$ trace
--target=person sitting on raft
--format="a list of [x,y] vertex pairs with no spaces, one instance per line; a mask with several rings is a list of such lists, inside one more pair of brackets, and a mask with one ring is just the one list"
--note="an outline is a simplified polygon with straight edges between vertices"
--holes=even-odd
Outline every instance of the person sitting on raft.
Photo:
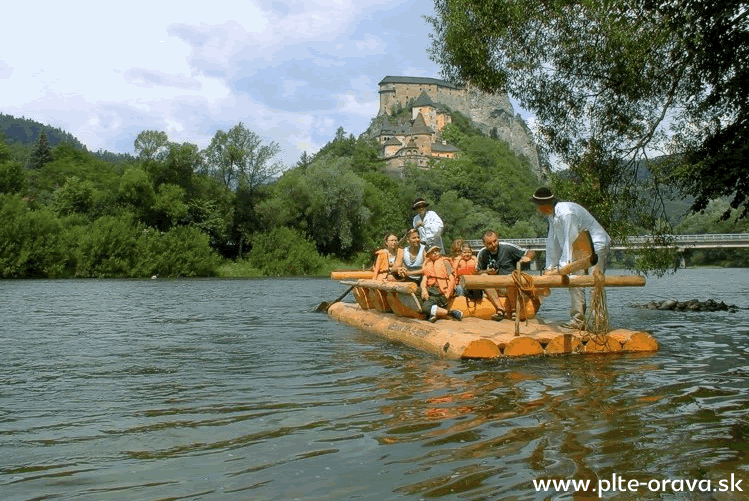
[[[478,253],[475,274],[504,275],[511,274],[515,269],[518,262],[529,263],[535,256],[535,251],[525,249],[516,245],[505,242],[499,242],[499,236],[496,231],[488,230],[484,233],[483,240],[484,246]],[[501,321],[511,311],[506,311],[499,297],[499,293],[494,289],[485,289],[486,296],[497,311],[492,317],[492,320]],[[514,298],[509,298],[508,304],[514,304]]]
[[465,241],[461,238],[456,238],[458,239],[453,240],[451,244],[451,253],[450,257],[454,264],[461,257],[462,253],[462,248]]
[[[470,275],[475,274],[475,270],[477,262],[470,244],[461,240],[462,241],[461,254],[457,257],[453,259],[453,264],[456,276],[456,281],[459,280],[461,275]],[[465,289],[460,285],[456,285],[456,295],[461,296],[466,296],[472,299],[480,299],[482,296],[482,290],[469,291]]]
[[433,245],[426,252],[426,260],[423,267],[423,279],[421,285],[422,311],[430,322],[435,322],[439,318],[452,317],[457,320],[462,320],[464,314],[459,310],[448,310],[448,299],[453,295],[455,284],[455,275],[449,258],[441,256],[441,250],[439,246]]
[[378,280],[383,280],[394,281],[395,278],[393,274],[395,269],[395,264],[398,259],[402,259],[403,249],[399,248],[399,237],[393,233],[388,233],[384,239],[384,248],[376,251],[376,261],[373,270],[373,279]]
[[416,228],[411,228],[406,232],[405,239],[408,245],[400,253],[394,264],[394,276],[399,279],[404,279],[413,281],[420,285],[423,273],[423,266],[425,258],[425,246],[421,241],[419,232]]

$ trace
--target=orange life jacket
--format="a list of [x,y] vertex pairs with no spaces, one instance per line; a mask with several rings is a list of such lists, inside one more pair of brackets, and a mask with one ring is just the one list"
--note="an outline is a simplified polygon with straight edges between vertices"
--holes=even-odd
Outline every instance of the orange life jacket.
[[377,257],[373,270],[373,279],[386,279],[389,273],[391,265],[391,257],[387,249],[380,249],[375,253]]
[[467,275],[473,274],[477,263],[476,259],[473,257],[466,261],[462,256],[454,260],[455,272],[456,276]]
[[455,277],[452,271],[452,264],[449,258],[441,257],[436,260],[434,260],[427,258],[423,266],[424,276],[427,287],[432,287],[437,286],[444,295],[447,295],[448,288],[452,279],[453,281]]

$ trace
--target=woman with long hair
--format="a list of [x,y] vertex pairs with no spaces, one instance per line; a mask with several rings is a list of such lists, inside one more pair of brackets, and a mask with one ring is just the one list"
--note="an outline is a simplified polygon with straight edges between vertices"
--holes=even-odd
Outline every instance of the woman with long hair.
[[388,280],[392,281],[396,279],[393,274],[395,270],[395,265],[399,258],[402,259],[403,251],[399,246],[399,237],[393,233],[388,233],[383,240],[384,247],[376,252],[376,261],[373,270],[373,279],[378,280]]

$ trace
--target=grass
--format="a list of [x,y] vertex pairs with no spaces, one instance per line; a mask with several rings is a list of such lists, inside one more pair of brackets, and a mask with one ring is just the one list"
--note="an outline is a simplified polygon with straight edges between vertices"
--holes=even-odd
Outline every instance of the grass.
[[[224,264],[219,267],[217,276],[221,278],[242,278],[261,277],[265,275],[257,268],[252,267],[247,260],[241,260],[233,261],[227,260]],[[359,269],[355,265],[332,259],[326,259],[325,264],[312,276],[328,277],[331,271],[342,269]]]

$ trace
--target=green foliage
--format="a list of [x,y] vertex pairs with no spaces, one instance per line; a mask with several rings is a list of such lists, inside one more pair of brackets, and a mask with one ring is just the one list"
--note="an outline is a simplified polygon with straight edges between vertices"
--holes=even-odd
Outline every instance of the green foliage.
[[46,164],[51,162],[54,160],[49,142],[46,134],[43,130],[39,137],[39,139],[33,150],[29,159],[29,167],[32,169],[39,169]]
[[22,163],[8,160],[4,161],[0,160],[0,193],[21,193],[26,191],[28,185]]
[[[658,196],[661,182],[670,182],[695,198],[693,209],[701,209],[718,196],[732,196],[731,207],[736,210],[749,198],[749,178],[746,174],[749,130],[749,96],[744,89],[749,78],[749,38],[746,1],[629,2],[625,0],[602,2],[538,2],[534,0],[435,0],[435,16],[429,18],[435,32],[430,53],[448,79],[468,82],[485,91],[505,90],[535,115],[542,146],[570,167],[574,173],[593,178],[593,184],[617,203],[616,219],[638,219],[644,210],[646,218],[664,219]],[[643,188],[636,176],[641,161],[655,152],[671,152],[676,160],[669,172]],[[644,207],[643,200],[651,200],[657,205]],[[645,188],[651,191],[651,197],[641,197]]]
[[188,214],[188,207],[185,201],[185,191],[182,187],[172,184],[163,184],[158,187],[157,192],[152,209],[155,214],[151,218],[155,220],[153,226],[165,231],[185,218]]
[[138,239],[137,246],[138,252],[134,269],[134,276],[146,277],[156,275],[162,277],[180,277],[217,276],[220,259],[217,254],[210,246],[209,236],[194,227],[178,226],[165,233],[159,232],[151,229],[142,232]]
[[[508,230],[520,221],[528,221],[533,218],[535,210],[528,198],[540,184],[528,163],[512,153],[506,143],[482,136],[459,133],[454,136],[462,150],[460,158],[443,160],[431,169],[413,168],[407,171],[407,180],[417,187],[417,192],[425,197],[438,202],[439,214],[446,223],[446,231],[449,236],[461,235],[467,238],[481,238],[475,233],[492,226],[499,232],[502,227]],[[442,199],[447,193],[451,194],[442,208]],[[529,223],[531,227],[535,227],[535,223]]]
[[138,240],[146,228],[133,217],[132,213],[115,216],[105,216],[96,220],[88,226],[82,235],[77,250],[77,262],[76,277],[107,277],[120,278],[129,277],[142,252],[138,245]]
[[166,154],[168,142],[168,137],[166,133],[162,131],[146,130],[138,134],[134,142],[134,146],[135,152],[139,159],[146,161],[160,160]]
[[85,147],[79,140],[69,133],[62,130],[24,117],[18,118],[11,115],[7,115],[0,113],[0,135],[4,135],[7,139],[7,141],[19,144],[30,144],[38,141],[41,134],[45,132],[48,137],[49,144],[52,146],[65,142],[72,144],[76,149],[85,150]]
[[316,251],[315,244],[306,238],[303,232],[289,228],[277,227],[268,232],[255,234],[252,238],[252,250],[247,258],[250,265],[258,269],[265,275],[281,276],[288,275],[313,275],[325,265],[325,261]]
[[65,216],[75,214],[88,214],[92,212],[95,202],[95,189],[93,183],[89,181],[85,181],[76,176],[71,176],[62,187],[55,192],[52,207],[55,212],[61,216]]
[[60,244],[62,227],[51,211],[45,210],[31,211],[26,202],[13,195],[0,195],[0,219],[3,223],[0,227],[0,275],[4,278],[18,278],[59,276],[64,273],[64,265],[70,258]]
[[709,202],[706,208],[702,211],[690,215],[683,219],[675,228],[676,234],[737,233],[749,233],[749,219],[745,218],[738,218],[738,214],[734,213],[727,219],[723,219],[723,215],[730,206],[729,202],[724,199],[717,199]]
[[334,254],[340,257],[346,257],[361,249],[371,212],[364,204],[365,182],[353,172],[349,159],[342,158],[336,159],[324,157],[317,160],[304,171],[297,169],[286,172],[276,184],[269,199],[259,204],[258,210],[270,227],[290,226],[302,230],[314,240],[319,252],[323,254]]
[[144,212],[152,207],[156,196],[151,182],[147,173],[141,167],[129,167],[125,171],[121,178],[118,190],[118,200],[122,203],[130,206],[140,212]]
[[225,186],[233,190],[243,189],[252,194],[262,185],[278,174],[282,169],[282,163],[272,161],[280,150],[280,146],[274,141],[264,145],[261,137],[247,128],[241,122],[230,129],[228,133],[221,130],[217,131],[209,146],[204,152],[206,161],[207,172],[223,182]]

